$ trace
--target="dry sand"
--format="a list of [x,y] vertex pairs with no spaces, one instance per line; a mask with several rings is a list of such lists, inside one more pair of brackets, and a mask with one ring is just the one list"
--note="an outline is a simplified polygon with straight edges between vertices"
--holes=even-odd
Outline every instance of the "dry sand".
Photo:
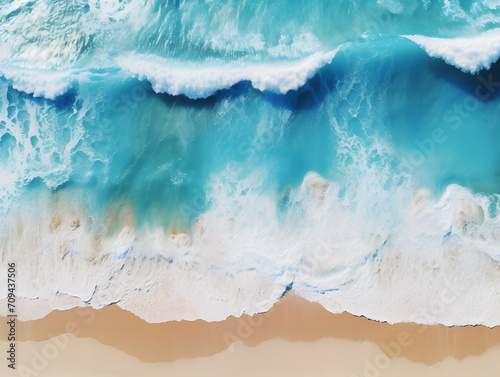
[[469,356],[462,360],[449,357],[431,366],[401,358],[389,359],[374,343],[332,338],[325,338],[311,342],[292,342],[281,339],[271,339],[252,348],[239,342],[219,353],[208,357],[200,357],[193,359],[180,359],[171,363],[144,363],[133,357],[110,346],[106,346],[91,338],[76,338],[71,335],[65,335],[43,342],[27,342],[18,344],[19,359],[16,370],[0,373],[4,377],[16,376],[57,377],[182,377],[326,377],[467,377],[475,376],[486,377],[499,377],[500,346],[496,346],[480,356]]

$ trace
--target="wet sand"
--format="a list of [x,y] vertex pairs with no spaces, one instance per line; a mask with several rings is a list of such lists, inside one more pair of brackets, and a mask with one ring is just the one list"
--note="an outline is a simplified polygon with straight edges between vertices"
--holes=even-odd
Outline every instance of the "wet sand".
[[[283,340],[287,343],[296,342],[316,343],[320,341],[333,341],[368,342],[392,359],[401,358],[426,365],[433,365],[449,358],[460,360],[470,356],[482,355],[500,344],[500,327],[490,328],[482,326],[448,327],[440,325],[425,326],[408,323],[391,325],[348,314],[332,314],[320,305],[292,295],[287,295],[267,313],[237,318],[232,317],[220,322],[186,321],[151,324],[115,305],[98,310],[87,308],[53,312],[40,320],[17,322],[18,341],[23,342],[30,341],[43,342],[62,334],[71,334],[78,338],[91,338],[134,357],[144,363],[171,362],[178,360],[212,356],[226,350],[236,343],[241,343],[254,349],[268,340]],[[6,319],[2,318],[2,333],[6,333]]]

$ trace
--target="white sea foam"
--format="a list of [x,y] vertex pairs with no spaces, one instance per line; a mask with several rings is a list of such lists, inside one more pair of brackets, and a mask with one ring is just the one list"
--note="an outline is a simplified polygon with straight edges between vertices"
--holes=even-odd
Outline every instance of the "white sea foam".
[[26,93],[31,94],[35,97],[43,97],[52,100],[59,96],[64,94],[70,90],[73,84],[77,79],[78,72],[71,70],[57,71],[59,70],[46,70],[28,69],[13,67],[6,67],[4,66],[0,68],[0,76],[2,76],[11,83],[13,88]]
[[[190,236],[183,234],[169,235],[160,230],[146,232],[136,229],[131,216],[123,216],[115,234],[93,224],[82,193],[61,194],[56,201],[37,193],[32,199],[48,209],[37,215],[23,207],[1,229],[5,241],[2,251],[2,261],[16,260],[23,272],[19,278],[19,297],[41,304],[40,309],[21,313],[22,319],[32,319],[45,314],[47,302],[56,310],[89,303],[96,309],[114,302],[150,322],[186,319],[222,320],[228,316],[267,311],[292,284],[294,292],[310,300],[319,302],[332,312],[346,311],[374,319],[395,322],[442,323],[448,325],[483,324],[489,326],[497,326],[500,313],[496,288],[500,284],[499,219],[488,215],[492,197],[474,195],[462,187],[451,185],[437,202],[422,190],[413,196],[403,187],[378,197],[378,206],[389,212],[391,207],[406,208],[402,222],[396,225],[385,222],[386,215],[374,216],[374,207],[353,206],[350,193],[340,195],[338,186],[311,172],[304,179],[304,183],[291,194],[293,204],[284,224],[277,220],[275,199],[258,190],[260,178],[255,175],[241,182],[230,181],[229,174],[214,181],[211,191],[213,206],[199,217]],[[28,199],[23,206],[34,207]]]
[[404,35],[403,37],[408,39],[414,42],[420,46],[427,52],[429,56],[443,59],[447,63],[454,66],[466,72],[475,73],[483,69],[489,69],[491,65],[499,59],[500,55],[500,30],[494,29],[471,37],[449,38],[437,38],[418,35]]
[[[185,95],[191,99],[205,98],[213,94],[218,90],[227,89],[238,82],[246,80],[250,81],[254,87],[260,90],[284,94],[291,90],[296,90],[303,86],[318,70],[332,61],[338,49],[329,52],[313,54],[303,59],[266,64],[237,62],[220,64],[210,63],[182,63],[178,61],[160,58],[155,56],[131,55],[117,59],[118,65],[132,76],[150,81],[156,93],[168,93],[174,95]],[[12,66],[2,66],[0,70],[0,76],[4,77],[11,84],[14,89],[39,97],[54,99],[68,92],[75,84],[87,79],[92,73],[81,69],[51,70],[31,69]]]
[[213,94],[218,90],[229,88],[240,81],[250,81],[256,89],[284,94],[291,90],[299,89],[315,74],[317,70],[331,62],[340,48],[331,51],[315,53],[301,60],[271,63],[229,62],[197,63],[184,62],[160,58],[156,56],[132,54],[118,59],[119,66],[140,79],[145,79],[149,81],[156,92],[177,95],[183,94],[192,99],[205,98]]

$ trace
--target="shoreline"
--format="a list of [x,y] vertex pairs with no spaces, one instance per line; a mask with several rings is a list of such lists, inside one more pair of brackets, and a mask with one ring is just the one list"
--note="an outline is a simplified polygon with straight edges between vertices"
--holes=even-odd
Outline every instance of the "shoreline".
[[[352,315],[348,313],[336,314],[329,312],[318,303],[312,303],[298,296],[287,294],[269,312],[253,315],[244,315],[238,318],[230,317],[220,322],[192,321],[175,321],[160,323],[148,323],[132,313],[113,305],[98,310],[90,308],[80,308],[63,311],[53,311],[43,318],[31,321],[17,321],[18,342],[43,342],[64,334],[70,334],[79,338],[92,338],[105,345],[111,346],[146,363],[166,362],[212,356],[229,348],[234,344],[240,342],[250,347],[256,347],[265,342],[277,338],[292,342],[315,342],[325,338],[333,338],[338,340],[369,341],[380,347],[391,359],[400,357],[427,365],[433,365],[449,357],[461,360],[469,356],[477,356],[500,344],[500,326],[490,328],[482,325],[468,326],[420,325],[413,323],[390,324]],[[7,328],[3,320],[2,332]]]

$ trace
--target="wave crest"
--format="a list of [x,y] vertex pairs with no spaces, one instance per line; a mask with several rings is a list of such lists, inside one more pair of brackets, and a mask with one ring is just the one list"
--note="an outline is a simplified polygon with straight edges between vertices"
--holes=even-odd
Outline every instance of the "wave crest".
[[241,62],[227,63],[215,65],[190,63],[181,63],[175,60],[159,58],[155,56],[141,55],[133,55],[121,58],[117,61],[120,67],[141,80],[146,79],[151,83],[154,90],[158,93],[167,93],[173,95],[184,95],[192,99],[206,98],[219,90],[226,89],[241,81],[250,81],[253,87],[262,91],[270,91],[276,93],[285,94],[291,90],[297,90],[321,68],[331,62],[340,48],[327,52],[319,52],[299,60],[275,63],[245,63]]
[[52,100],[68,92],[72,88],[73,83],[76,79],[74,71],[70,70],[61,71],[45,70],[34,70],[10,67],[6,68],[2,67],[0,70],[0,75],[4,77],[12,86],[16,90],[32,95],[35,97],[41,97]]
[[488,69],[500,58],[500,29],[495,29],[473,37],[453,38],[438,38],[419,35],[404,35],[403,37],[408,39],[417,44],[426,51],[429,56],[443,59],[445,62],[458,68],[465,72],[474,73],[484,69]]

